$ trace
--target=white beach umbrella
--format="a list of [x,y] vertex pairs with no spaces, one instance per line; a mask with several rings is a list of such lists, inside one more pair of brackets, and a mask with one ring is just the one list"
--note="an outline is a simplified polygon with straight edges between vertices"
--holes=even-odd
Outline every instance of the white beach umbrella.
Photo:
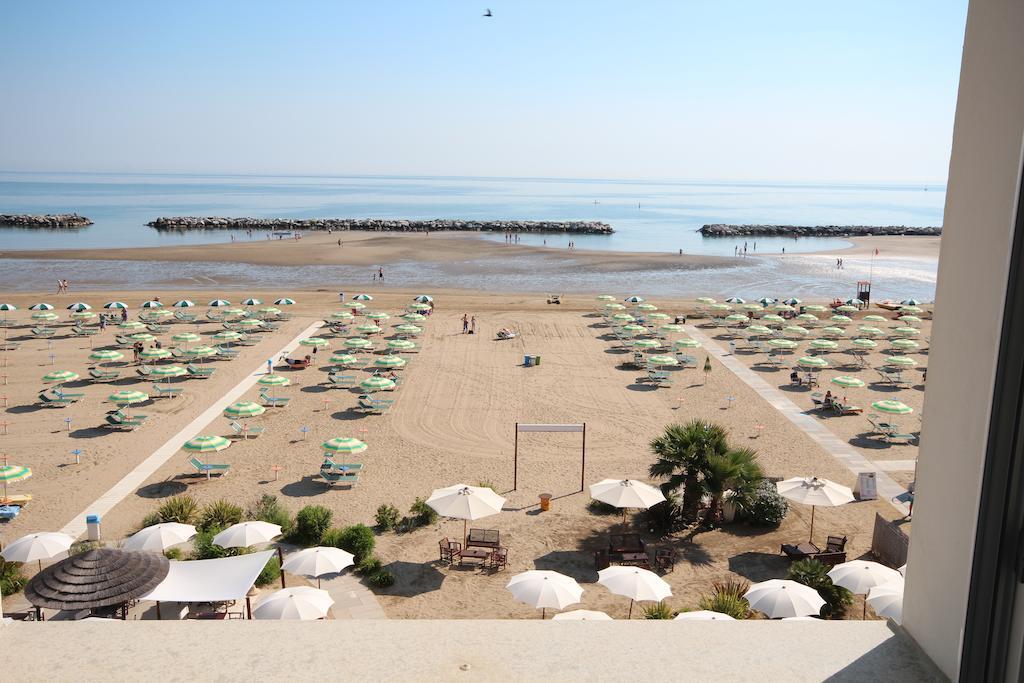
[[287,571],[297,575],[316,577],[320,586],[320,577],[327,574],[339,573],[354,564],[354,555],[341,549],[333,547],[313,547],[289,554],[281,567],[282,571]]
[[826,602],[815,590],[805,585],[789,580],[774,579],[753,584],[743,596],[747,601],[751,608],[763,612],[770,618],[777,618],[818,615]]
[[475,487],[462,484],[457,484],[452,486],[434,490],[426,501],[427,505],[443,516],[464,520],[464,543],[466,534],[466,529],[469,520],[475,520],[500,513],[506,500],[487,487]]
[[707,610],[696,610],[698,611],[684,612],[677,615],[673,620],[693,620],[697,621],[704,620],[736,620],[728,614]]
[[[904,577],[897,571],[874,561],[854,560],[834,566],[827,574],[834,584],[847,589],[852,593],[866,596],[871,589],[877,586],[892,583],[902,583]],[[866,619],[866,609],[867,603],[865,598],[862,619]]]
[[329,609],[335,603],[328,592],[305,586],[281,589],[276,591],[262,600],[253,610],[252,614],[255,619],[288,620],[315,620],[325,618]]
[[246,547],[261,543],[268,543],[282,533],[281,526],[261,521],[245,521],[233,525],[213,537],[212,543],[224,548],[241,547]]
[[665,500],[665,496],[660,489],[639,481],[626,479],[622,480],[606,479],[589,486],[590,495],[594,499],[623,510],[623,521],[625,521],[626,509],[631,508],[647,509]]
[[638,567],[628,566],[612,566],[598,572],[599,578],[599,583],[607,588],[614,594],[631,598],[629,617],[631,617],[632,606],[635,601],[650,601],[659,602],[672,595],[671,587],[655,573]]
[[0,557],[7,561],[23,563],[37,561],[41,570],[41,560],[50,559],[60,554],[68,552],[75,539],[67,534],[56,532],[40,532],[24,536],[8,544],[0,553]]
[[814,512],[817,506],[830,507],[842,505],[853,501],[854,497],[851,489],[826,479],[820,479],[816,477],[798,477],[776,483],[779,494],[792,501],[813,506],[810,527],[810,538],[813,539]]
[[591,610],[578,609],[566,612],[562,612],[553,616],[553,620],[563,620],[567,621],[578,620],[604,621],[613,620],[610,616],[603,612]]
[[122,550],[141,551],[154,551],[161,552],[175,545],[186,542],[196,535],[196,528],[192,525],[169,522],[150,526],[143,529],[126,539],[122,545]]
[[881,585],[871,588],[866,598],[867,602],[879,616],[891,618],[899,625],[902,620],[902,606],[904,590],[904,585],[902,581]]
[[542,619],[546,618],[546,608],[562,609],[566,606],[580,602],[583,591],[575,579],[557,572],[545,570],[531,570],[513,576],[506,586],[515,599],[532,607],[542,609]]

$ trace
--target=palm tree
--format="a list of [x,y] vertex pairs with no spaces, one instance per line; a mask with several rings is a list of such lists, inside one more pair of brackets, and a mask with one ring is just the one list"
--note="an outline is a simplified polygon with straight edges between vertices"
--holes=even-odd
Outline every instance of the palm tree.
[[697,518],[701,500],[704,493],[703,478],[709,457],[721,456],[729,451],[726,439],[726,432],[723,427],[698,420],[693,420],[686,424],[669,425],[662,434],[651,442],[650,447],[658,459],[649,467],[649,473],[652,477],[667,478],[661,489],[667,493],[683,486],[682,510],[684,515],[689,521]]
[[725,454],[713,454],[708,457],[703,473],[703,488],[711,498],[710,508],[706,518],[708,522],[718,522],[721,516],[723,496],[728,489],[738,492],[752,490],[763,477],[763,473],[756,459],[756,452],[748,448],[729,449]]

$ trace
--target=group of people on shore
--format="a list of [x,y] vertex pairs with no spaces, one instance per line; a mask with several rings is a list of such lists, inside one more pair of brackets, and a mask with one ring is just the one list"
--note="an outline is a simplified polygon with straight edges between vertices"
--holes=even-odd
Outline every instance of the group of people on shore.
[[464,314],[462,318],[462,334],[476,334],[476,330],[477,328],[475,316],[469,318],[468,314]]

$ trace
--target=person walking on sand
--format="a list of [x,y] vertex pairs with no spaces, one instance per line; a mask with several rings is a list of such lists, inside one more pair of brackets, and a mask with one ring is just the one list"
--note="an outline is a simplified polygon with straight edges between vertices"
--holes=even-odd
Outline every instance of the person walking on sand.
[[467,334],[469,329],[469,322],[468,315],[464,313],[462,320],[463,334]]
[[382,266],[380,269],[379,267],[379,280],[382,281],[384,280],[384,274]]
[[126,308],[121,308],[121,318],[122,322],[126,322],[128,318],[128,313]]
[[468,333],[475,335],[477,327],[476,326],[476,320],[474,315],[471,319],[470,324],[470,332]]

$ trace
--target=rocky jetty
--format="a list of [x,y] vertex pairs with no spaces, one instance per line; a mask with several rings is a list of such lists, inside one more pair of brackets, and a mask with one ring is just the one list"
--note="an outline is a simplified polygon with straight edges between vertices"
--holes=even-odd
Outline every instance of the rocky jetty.
[[698,231],[705,237],[769,236],[792,237],[841,237],[903,235],[910,236],[941,236],[942,227],[884,226],[805,226],[781,225],[748,225],[706,224]]
[[389,219],[306,219],[258,218],[191,217],[159,217],[146,225],[162,231],[221,230],[250,230],[268,232],[316,231],[337,230],[411,232],[466,231],[540,233],[611,234],[614,230],[607,223],[588,221],[537,221],[503,220],[480,221],[447,219],[413,220]]
[[19,214],[0,214],[0,226],[8,226],[45,229],[75,229],[92,225],[93,221],[75,213],[70,214],[39,215]]

